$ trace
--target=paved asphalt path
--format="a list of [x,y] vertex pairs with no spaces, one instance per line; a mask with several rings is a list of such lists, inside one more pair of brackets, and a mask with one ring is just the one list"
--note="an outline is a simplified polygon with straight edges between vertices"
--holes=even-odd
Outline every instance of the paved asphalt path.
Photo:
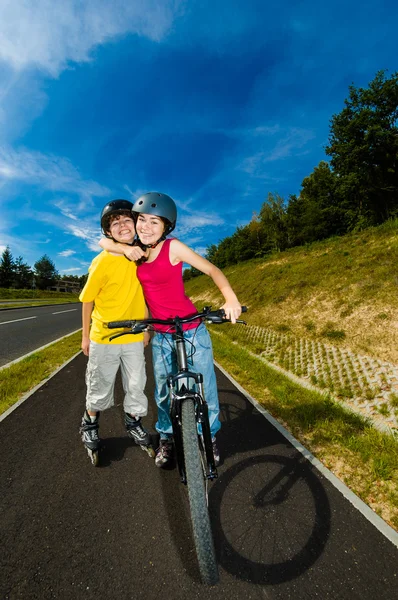
[[[151,600],[163,597],[172,600],[192,598],[286,600],[290,599],[377,600],[398,598],[398,549],[370,523],[272,427],[223,374],[217,373],[223,424],[218,439],[223,458],[218,480],[211,486],[210,507],[220,570],[220,584],[210,589],[200,583],[190,528],[186,489],[179,482],[177,469],[158,470],[151,459],[126,437],[123,426],[120,381],[116,389],[117,405],[101,416],[100,434],[103,439],[102,467],[93,468],[81,444],[77,430],[84,404],[85,391],[84,374],[86,359],[81,353],[0,423],[0,599],[5,600],[57,599],[64,600]],[[154,433],[155,413],[152,402],[146,424]],[[148,396],[153,397],[153,382],[148,382]]]
[[0,367],[20,357],[81,328],[81,303],[68,304],[0,310]]

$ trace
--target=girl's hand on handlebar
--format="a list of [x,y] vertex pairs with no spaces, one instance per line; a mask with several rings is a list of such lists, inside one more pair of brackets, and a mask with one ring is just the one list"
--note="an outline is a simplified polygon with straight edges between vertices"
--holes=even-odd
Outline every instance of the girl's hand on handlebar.
[[242,312],[241,306],[239,302],[237,301],[235,302],[226,302],[221,308],[224,310],[226,318],[230,320],[232,324],[237,322],[236,321],[240,316]]

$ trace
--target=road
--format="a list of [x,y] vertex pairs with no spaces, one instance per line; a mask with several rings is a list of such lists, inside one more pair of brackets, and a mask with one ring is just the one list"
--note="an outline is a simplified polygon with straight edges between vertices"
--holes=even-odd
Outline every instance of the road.
[[[397,597],[398,581],[398,548],[387,539],[265,419],[227,377],[217,372],[223,426],[217,438],[223,459],[218,478],[211,486],[209,503],[221,578],[217,587],[206,589],[200,582],[190,529],[186,489],[179,481],[177,470],[158,470],[151,459],[126,437],[122,421],[120,380],[116,388],[117,405],[101,416],[100,432],[103,442],[100,468],[94,469],[81,445],[77,430],[84,404],[85,391],[84,376],[86,358],[80,354],[0,423],[0,599],[5,600],[57,599],[64,600],[155,599],[163,597],[175,600],[190,598],[241,600],[311,600],[317,598],[339,600],[382,600]],[[154,433],[155,409],[151,401],[146,424]],[[153,380],[149,379],[147,389],[149,399],[153,397]]]
[[77,330],[81,327],[81,303],[12,309],[0,311],[0,367],[38,348]]

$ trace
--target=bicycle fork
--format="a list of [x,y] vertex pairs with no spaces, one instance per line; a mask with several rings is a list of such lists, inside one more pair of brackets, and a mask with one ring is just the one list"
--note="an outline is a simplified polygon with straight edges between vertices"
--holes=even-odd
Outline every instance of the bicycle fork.
[[[203,394],[203,374],[186,371],[175,375],[170,375],[167,381],[169,389],[171,406],[170,410],[177,461],[181,481],[186,484],[185,466],[181,426],[182,414],[181,407],[183,402],[188,399],[193,399],[195,406],[196,418],[196,422],[201,424],[202,432],[202,439],[207,463],[206,478],[212,480],[218,476],[213,454],[210,428],[208,414],[208,407]],[[186,383],[189,378],[193,379],[199,391],[196,392],[186,387]]]

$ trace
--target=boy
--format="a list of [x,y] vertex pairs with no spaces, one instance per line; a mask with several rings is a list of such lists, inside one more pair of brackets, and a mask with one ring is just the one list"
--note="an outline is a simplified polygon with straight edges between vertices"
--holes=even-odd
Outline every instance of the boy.
[[[148,315],[141,286],[136,275],[136,264],[123,256],[103,251],[91,263],[87,282],[79,297],[82,304],[82,349],[88,360],[86,375],[87,392],[86,397],[86,409],[83,416],[80,429],[82,440],[94,465],[98,465],[98,452],[100,441],[98,435],[99,413],[114,405],[114,386],[117,372],[120,366],[124,393],[125,425],[128,433],[138,445],[154,458],[154,451],[150,443],[150,436],[141,424],[141,417],[147,414],[148,401],[143,389],[146,383],[145,362],[143,348],[148,342],[148,334],[118,337],[112,341],[108,338],[124,330],[107,330],[106,325],[109,321],[146,318]],[[122,199],[110,201],[103,209],[101,215],[101,227],[104,234],[115,241],[131,245],[135,236],[135,228],[131,213],[132,203]]]

